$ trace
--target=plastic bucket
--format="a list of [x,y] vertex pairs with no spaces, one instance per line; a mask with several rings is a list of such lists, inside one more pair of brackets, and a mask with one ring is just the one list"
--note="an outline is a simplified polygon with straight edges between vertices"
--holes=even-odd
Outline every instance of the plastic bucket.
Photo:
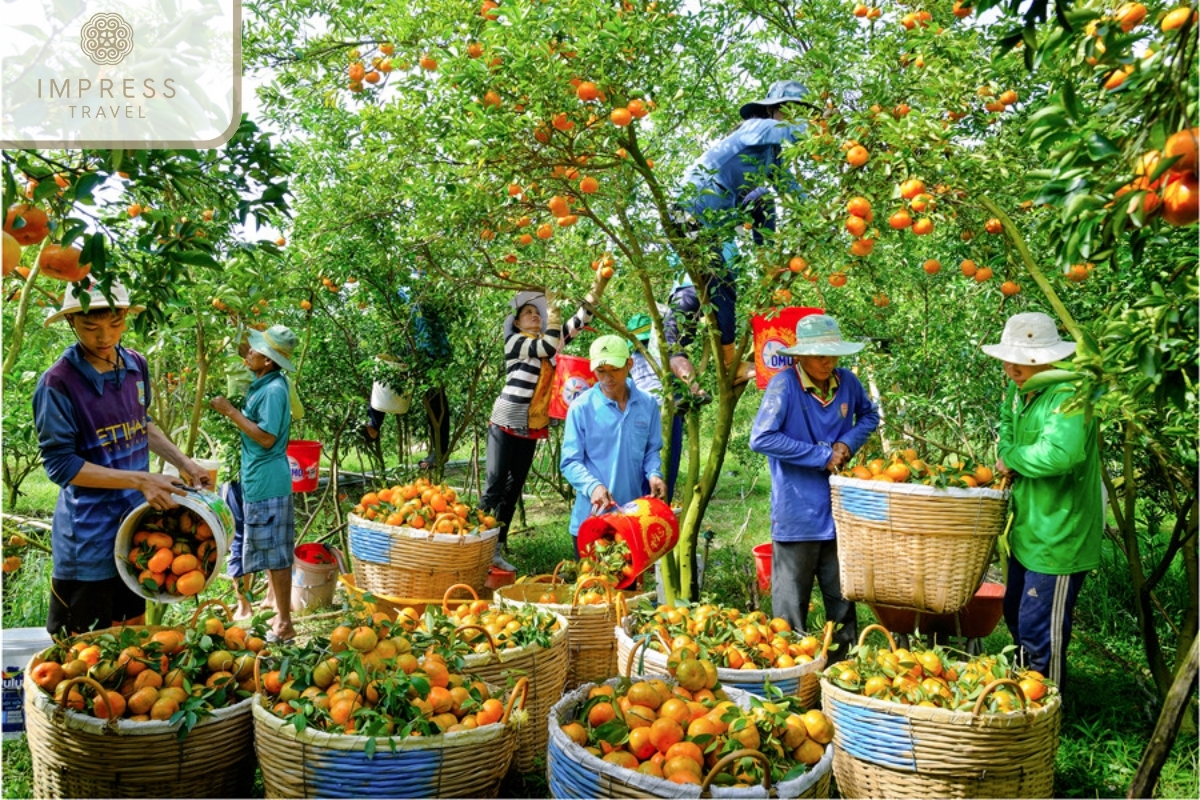
[[43,627],[4,629],[0,657],[3,686],[1,702],[2,710],[2,730],[4,739],[19,738],[25,728],[23,705],[24,671],[34,656],[48,649],[54,642]]
[[[205,588],[220,571],[220,566],[224,563],[234,527],[233,517],[224,501],[216,493],[189,488],[184,496],[174,496],[178,505],[197,514],[211,529],[216,549],[216,559],[205,581]],[[114,549],[114,559],[119,575],[124,583],[135,593],[151,601],[170,603],[186,599],[181,595],[172,594],[161,590],[154,592],[148,590],[138,582],[139,569],[127,559],[133,547],[133,536],[140,529],[143,516],[155,511],[148,503],[144,503],[131,511],[122,522],[117,534]]]
[[308,609],[332,604],[340,570],[339,565],[340,555],[336,550],[319,543],[307,543],[295,547],[292,571],[291,608],[294,613],[302,613]]
[[641,574],[676,545],[679,535],[678,520],[669,506],[661,500],[647,496],[633,501],[621,507],[617,512],[589,518],[581,524],[578,534],[580,551],[585,554],[590,552],[592,544],[599,539],[616,539],[627,543],[631,553],[630,565],[633,569],[615,588],[624,589],[632,585]]
[[556,358],[556,365],[548,413],[551,418],[565,420],[568,409],[577,397],[596,383],[596,378],[590,367],[590,359],[560,354]]
[[765,591],[770,589],[772,570],[773,546],[771,542],[753,546],[752,550],[755,560],[757,583],[760,590]]
[[306,492],[316,490],[318,483],[319,467],[322,445],[319,441],[305,440],[291,440],[288,445],[286,451],[291,473],[293,492]]
[[515,571],[505,570],[494,565],[489,567],[488,574],[484,585],[489,589],[495,590],[515,583],[516,575]]
[[[218,476],[221,464],[219,460],[215,459],[193,458],[196,464],[207,471],[211,480],[211,486],[215,487],[219,486]],[[169,463],[163,464],[163,474],[179,476],[179,470]]]
[[780,354],[779,350],[796,344],[795,327],[799,320],[811,314],[823,314],[823,309],[810,307],[785,307],[766,315],[754,315],[751,320],[754,342],[756,382],[759,389],[765,389],[771,377],[790,366],[793,357]]
[[[408,412],[411,402],[411,392],[397,393],[383,383],[376,380],[373,384],[370,400],[370,404],[373,409],[387,413],[401,415]],[[398,373],[403,365],[393,357],[381,355],[375,359]]]

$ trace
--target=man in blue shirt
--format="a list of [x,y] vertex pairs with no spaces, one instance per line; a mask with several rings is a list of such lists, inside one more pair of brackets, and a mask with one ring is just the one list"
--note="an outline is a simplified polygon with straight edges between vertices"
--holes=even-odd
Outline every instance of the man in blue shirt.
[[578,549],[578,531],[584,520],[615,505],[622,505],[642,496],[643,480],[647,481],[652,496],[666,500],[666,488],[661,469],[661,419],[658,405],[652,396],[634,386],[628,377],[633,364],[626,340],[614,335],[597,337],[590,349],[591,367],[597,378],[597,384],[579,396],[568,409],[560,466],[563,475],[577,492],[570,522],[570,532]]
[[829,479],[863,446],[880,421],[878,413],[852,371],[836,368],[838,357],[857,353],[865,344],[843,341],[837,321],[820,313],[802,318],[796,328],[796,344],[779,352],[798,358],[792,368],[777,373],[769,382],[752,430],[749,448],[768,457],[771,480],[772,564],[772,606],[774,614],[785,619],[797,630],[807,630],[807,611],[815,577],[821,588],[827,619],[841,625],[833,638],[843,655],[857,642],[856,605],[842,597],[835,530],[831,510]]
[[65,318],[78,340],[40,378],[33,397],[34,420],[43,463],[50,480],[61,487],[52,522],[53,569],[47,631],[81,633],[97,627],[142,622],[146,600],[126,587],[117,574],[113,552],[122,517],[144,501],[160,511],[178,506],[173,495],[185,495],[178,477],[148,472],[151,451],[193,478],[200,488],[211,488],[207,471],[183,454],[151,420],[148,411],[151,401],[150,373],[144,356],[119,344],[129,315],[145,308],[132,305],[125,287],[113,282],[107,296],[94,284],[89,291],[89,309],[84,313],[76,286],[67,287],[62,307],[45,321],[46,326]]
[[216,397],[209,403],[215,411],[231,419],[241,432],[242,448],[241,475],[245,537],[242,556],[243,575],[266,570],[277,613],[273,623],[273,639],[288,641],[295,636],[290,607],[291,573],[294,555],[295,526],[291,472],[286,452],[290,434],[291,410],[288,382],[281,370],[294,371],[291,356],[298,340],[290,328],[276,324],[265,331],[251,330],[246,364],[256,377],[247,392],[244,410],[239,411],[225,397]]
[[[744,121],[730,134],[712,145],[686,172],[679,204],[686,216],[689,236],[701,236],[701,242],[710,252],[710,268],[702,288],[706,301],[714,305],[726,368],[733,368],[736,333],[736,278],[733,266],[737,251],[730,241],[733,228],[747,222],[752,226],[755,244],[763,242],[763,231],[775,231],[774,200],[769,191],[771,185],[797,192],[800,188],[782,161],[782,148],[796,141],[806,126],[784,120],[784,105],[803,103],[808,90],[796,80],[775,81],[765,98],[744,104],[738,112]],[[697,288],[689,281],[673,290],[663,331],[671,347],[669,367],[702,404],[707,397],[695,381],[695,370],[686,352],[703,305]],[[734,384],[745,383],[755,376],[752,362],[736,364]]]

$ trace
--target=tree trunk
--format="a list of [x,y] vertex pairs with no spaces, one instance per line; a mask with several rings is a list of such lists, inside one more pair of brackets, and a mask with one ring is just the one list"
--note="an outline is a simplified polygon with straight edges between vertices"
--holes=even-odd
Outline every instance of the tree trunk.
[[1163,765],[1170,753],[1185,713],[1191,704],[1200,665],[1200,639],[1193,639],[1187,659],[1182,663],[1167,693],[1166,699],[1150,741],[1145,751],[1127,794],[1129,798],[1151,797]]

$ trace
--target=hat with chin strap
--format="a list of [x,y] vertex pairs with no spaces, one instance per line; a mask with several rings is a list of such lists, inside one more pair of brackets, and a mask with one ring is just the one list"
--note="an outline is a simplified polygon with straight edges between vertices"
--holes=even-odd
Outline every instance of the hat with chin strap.
[[136,313],[145,309],[144,305],[135,305],[131,302],[128,292],[124,286],[115,281],[110,284],[107,297],[99,285],[88,278],[84,282],[87,286],[81,292],[74,283],[67,287],[61,307],[50,314],[43,324],[47,327],[56,321],[78,313],[85,313],[83,306],[83,296],[88,298],[87,312],[106,309],[113,310],[125,309],[130,313]]
[[759,114],[765,108],[772,108],[787,103],[799,103],[804,101],[808,93],[807,89],[800,81],[790,80],[783,80],[773,83],[769,89],[765,98],[747,103],[741,106],[739,113],[742,119],[748,119]]

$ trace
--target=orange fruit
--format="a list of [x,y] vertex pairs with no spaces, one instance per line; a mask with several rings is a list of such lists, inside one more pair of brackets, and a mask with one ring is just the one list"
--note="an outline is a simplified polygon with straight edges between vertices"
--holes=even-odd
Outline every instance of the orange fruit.
[[1162,218],[1171,226],[1187,226],[1196,224],[1200,216],[1200,186],[1195,173],[1188,173],[1176,179],[1169,179],[1162,196]]
[[2,233],[3,243],[3,264],[2,275],[6,277],[18,266],[21,255],[21,245],[13,236],[6,231]]
[[1001,291],[1004,296],[1012,296],[1018,294],[1020,291],[1020,286],[1016,282],[1010,281],[1006,281],[1001,284]]
[[848,214],[866,219],[871,212],[871,206],[870,202],[867,198],[860,196],[854,196],[847,203],[847,212]]
[[[15,239],[22,246],[40,243],[49,233],[49,219],[45,211],[37,207],[26,204],[17,204],[8,209],[5,219],[3,230]],[[18,219],[24,223],[18,227]]]
[[912,218],[906,210],[901,209],[892,214],[888,220],[889,226],[897,230],[902,230],[911,227],[913,223]]
[[899,188],[901,196],[907,200],[911,200],[926,191],[926,186],[921,179],[911,178],[901,183]]
[[629,125],[633,118],[632,113],[626,108],[614,108],[610,115],[610,119],[613,124],[617,126],[622,127]]
[[186,596],[194,596],[200,593],[203,589],[207,579],[203,571],[197,569],[179,576],[176,582],[176,592],[181,595]]
[[658,751],[655,745],[651,740],[652,727],[649,728],[643,727],[631,729],[629,733],[628,746],[630,752],[640,761],[644,761],[648,759]]
[[923,263],[923,269],[927,274],[934,275],[941,271],[941,263],[936,259],[929,259]]
[[666,753],[671,747],[684,739],[684,730],[678,721],[668,717],[660,717],[650,725],[649,740],[659,752]]
[[562,731],[576,744],[582,747],[586,747],[588,740],[588,736],[585,728],[577,722],[573,722],[561,726]]
[[38,261],[41,272],[48,277],[69,282],[76,282],[81,280],[89,274],[91,268],[90,264],[80,264],[82,252],[78,247],[63,247],[57,244],[51,243],[44,246],[39,256]]
[[1185,5],[1174,9],[1166,14],[1162,19],[1160,23],[1160,27],[1161,31],[1166,32],[1180,28],[1186,23],[1193,13],[1190,7]]
[[914,235],[927,235],[933,232],[934,226],[933,221],[926,217],[922,217],[913,222],[911,230]]
[[845,159],[852,167],[857,168],[863,166],[869,159],[869,152],[862,145],[854,145],[847,150]]
[[967,277],[973,277],[976,273],[978,269],[977,263],[970,259],[964,259],[960,265],[960,269],[963,275]]
[[588,723],[593,729],[613,719],[616,715],[615,709],[611,703],[600,702],[593,706],[588,713]]
[[853,237],[860,237],[865,234],[867,227],[867,222],[862,217],[856,216],[849,216],[845,222],[845,228]]

